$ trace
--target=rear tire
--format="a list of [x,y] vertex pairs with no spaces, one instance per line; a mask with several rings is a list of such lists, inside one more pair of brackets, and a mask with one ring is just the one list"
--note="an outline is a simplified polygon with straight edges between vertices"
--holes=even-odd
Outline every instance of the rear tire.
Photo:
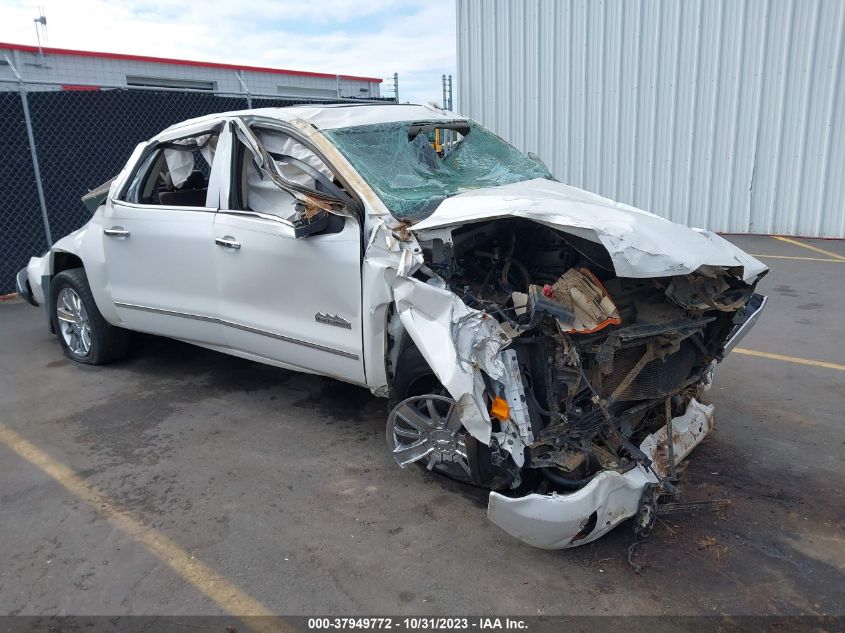
[[76,268],[60,272],[52,280],[50,287],[50,316],[65,356],[76,362],[95,365],[111,362],[125,357],[128,351],[129,336],[127,331],[109,324],[103,317],[97,307],[90,289],[84,269]]

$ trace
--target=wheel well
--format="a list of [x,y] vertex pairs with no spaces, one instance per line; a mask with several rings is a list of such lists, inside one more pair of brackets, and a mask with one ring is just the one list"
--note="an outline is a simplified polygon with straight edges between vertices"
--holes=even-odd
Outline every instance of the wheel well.
[[430,393],[447,395],[434,372],[407,332],[403,338],[403,343],[396,364],[394,374],[391,381],[392,399],[403,398]]
[[82,260],[77,256],[70,253],[60,251],[53,254],[53,275],[57,274],[65,270],[76,268],[84,268]]
[[395,334],[395,338],[391,336],[387,357],[388,359],[388,369],[387,373],[389,382],[392,385],[396,378],[396,373],[402,365],[407,365],[407,359],[404,357],[414,355],[422,359],[422,356],[408,332],[403,327]]

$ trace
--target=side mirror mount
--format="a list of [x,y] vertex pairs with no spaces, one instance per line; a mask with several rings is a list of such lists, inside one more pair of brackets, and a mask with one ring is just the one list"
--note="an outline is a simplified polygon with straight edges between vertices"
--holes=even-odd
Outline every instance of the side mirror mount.
[[295,238],[303,238],[323,231],[329,226],[329,213],[321,209],[320,211],[308,218],[304,213],[300,213],[293,222],[294,234]]
[[338,233],[342,231],[346,223],[346,217],[323,210],[319,210],[316,214],[308,217],[303,213],[299,214],[293,222],[294,237],[298,239],[320,234]]

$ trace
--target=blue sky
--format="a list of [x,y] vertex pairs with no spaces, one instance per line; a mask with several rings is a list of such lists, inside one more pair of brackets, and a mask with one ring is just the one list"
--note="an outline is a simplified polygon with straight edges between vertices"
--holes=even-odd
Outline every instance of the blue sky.
[[455,0],[257,0],[239,3],[232,0],[139,0],[132,2],[97,0],[75,0],[31,2],[0,0],[0,41],[36,44],[33,20],[38,14],[38,5],[43,6],[48,19],[48,46],[236,63],[388,78],[399,72],[401,101],[441,102],[441,75],[455,73]]

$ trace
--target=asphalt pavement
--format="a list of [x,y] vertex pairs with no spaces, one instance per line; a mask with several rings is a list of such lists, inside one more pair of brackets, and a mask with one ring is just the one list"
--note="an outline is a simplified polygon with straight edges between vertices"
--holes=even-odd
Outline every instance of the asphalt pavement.
[[366,390],[319,377],[289,372],[156,337],[138,336],[129,359],[104,367],[82,366],[65,360],[40,311],[18,300],[0,303],[0,426],[0,570],[0,614],[215,614],[239,609],[291,614],[842,614],[845,609],[845,339],[843,335],[845,242],[817,240],[782,241],[763,236],[729,238],[773,268],[760,288],[771,300],[757,327],[719,369],[707,400],[716,404],[717,430],[691,456],[682,480],[687,500],[730,499],[724,512],[666,516],[637,551],[640,575],[628,565],[626,551],[633,537],[628,523],[593,544],[565,551],[540,551],[516,541],[486,520],[484,495],[415,468],[400,470],[387,452],[384,434],[386,403]]

